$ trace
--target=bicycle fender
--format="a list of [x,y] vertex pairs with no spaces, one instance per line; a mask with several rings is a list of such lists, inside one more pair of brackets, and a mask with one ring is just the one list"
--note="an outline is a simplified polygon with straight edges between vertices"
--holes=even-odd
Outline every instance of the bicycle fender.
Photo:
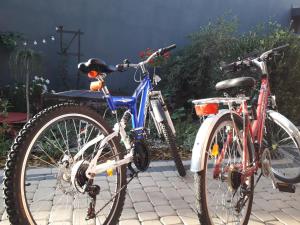
[[300,145],[300,133],[297,127],[288,119],[284,116],[278,112],[273,110],[268,110],[267,113],[268,116],[270,117],[279,124],[283,127],[287,128],[292,136],[296,139],[298,145]]
[[153,111],[154,116],[157,123],[158,123],[162,122],[165,118],[164,115],[164,111],[159,101],[157,100],[150,100],[151,107]]
[[191,162],[190,170],[193,172],[201,172],[204,168],[204,162],[206,149],[205,148],[207,145],[209,140],[208,140],[214,126],[221,117],[226,114],[231,112],[230,111],[226,109],[224,110],[220,110],[218,114],[207,117],[201,125],[197,133],[192,151],[192,155]]

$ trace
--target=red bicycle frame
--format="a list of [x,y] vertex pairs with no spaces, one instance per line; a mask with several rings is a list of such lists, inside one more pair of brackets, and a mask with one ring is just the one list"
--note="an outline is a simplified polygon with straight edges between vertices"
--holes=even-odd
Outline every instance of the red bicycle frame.
[[[267,75],[262,75],[260,88],[256,111],[256,119],[251,121],[249,116],[248,107],[246,99],[235,112],[243,118],[243,133],[242,137],[243,153],[243,157],[242,164],[238,165],[243,172],[241,178],[243,183],[247,178],[247,177],[251,176],[261,167],[260,158],[260,151],[262,143],[264,131],[264,126],[266,115],[266,111],[268,103],[268,99],[270,94],[269,80]],[[216,161],[213,174],[214,178],[219,177],[220,169],[220,165],[224,159],[227,148],[232,142],[232,134],[229,134],[225,143]],[[249,162],[248,147],[249,135],[255,151],[254,154],[254,161],[250,163],[253,166],[248,166],[247,162]]]

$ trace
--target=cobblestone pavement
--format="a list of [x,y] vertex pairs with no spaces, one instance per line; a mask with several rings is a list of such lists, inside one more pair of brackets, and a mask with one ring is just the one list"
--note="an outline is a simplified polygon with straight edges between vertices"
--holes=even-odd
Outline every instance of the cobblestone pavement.
[[[185,178],[180,178],[174,170],[173,162],[166,161],[151,162],[151,168],[146,172],[140,173],[138,178],[134,180],[129,184],[124,208],[119,225],[136,225],[140,224],[145,225],[172,224],[199,224],[197,217],[194,211],[193,175],[190,171]],[[254,201],[251,217],[249,224],[254,225],[264,224],[273,225],[278,225],[282,224],[291,225],[300,225],[300,185],[297,185],[298,189],[295,194],[286,193],[282,193],[272,189],[270,180],[262,178],[255,190]],[[72,225],[72,217],[78,209],[74,205],[62,206],[56,192],[52,191],[54,180],[42,180],[35,184],[34,192],[32,192],[32,198],[37,198],[41,195],[48,193],[46,201],[42,201],[39,205],[34,206],[39,213],[41,224],[62,225]],[[0,225],[4,225],[8,224],[3,201],[1,197],[0,204],[1,221]],[[190,162],[184,162],[187,167]],[[0,178],[3,172],[0,171]],[[64,198],[63,202],[67,201]]]

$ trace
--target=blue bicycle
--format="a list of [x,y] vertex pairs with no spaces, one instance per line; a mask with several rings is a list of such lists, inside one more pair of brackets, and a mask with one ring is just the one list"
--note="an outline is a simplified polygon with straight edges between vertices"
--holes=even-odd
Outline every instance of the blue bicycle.
[[[99,59],[92,59],[78,65],[80,71],[95,79],[91,84],[91,91],[102,92],[113,115],[115,115],[117,121],[112,129],[98,113],[90,108],[70,103],[59,104],[44,110],[31,119],[20,132],[11,148],[6,165],[4,183],[5,202],[9,219],[12,224],[41,224],[45,222],[49,223],[60,219],[60,213],[50,213],[58,209],[73,209],[72,224],[117,224],[124,205],[127,184],[136,176],[138,172],[147,170],[150,162],[150,155],[147,143],[147,130],[145,126],[147,118],[152,118],[159,135],[164,137],[172,153],[178,171],[181,176],[185,176],[185,169],[178,153],[175,141],[175,130],[169,114],[160,91],[155,91],[153,87],[161,80],[155,73],[152,80],[146,67],[152,59],[163,55],[177,46],[172,45],[155,52],[144,61],[137,64],[132,64],[127,60],[116,66],[109,66]],[[132,96],[112,96],[105,84],[105,77],[112,72],[125,70],[129,68],[141,69],[143,78]],[[118,112],[120,108],[126,108],[123,116],[118,121]],[[132,128],[129,132],[125,129],[127,124],[131,120]],[[41,214],[40,206],[45,206]],[[129,167],[129,177],[126,171]]]

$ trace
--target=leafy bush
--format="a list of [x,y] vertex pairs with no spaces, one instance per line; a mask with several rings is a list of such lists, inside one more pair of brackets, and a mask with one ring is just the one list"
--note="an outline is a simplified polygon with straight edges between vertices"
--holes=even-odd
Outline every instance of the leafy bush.
[[[23,83],[17,83],[13,86],[8,85],[6,86],[1,88],[1,93],[0,97],[4,98],[9,100],[10,104],[9,107],[9,111],[20,112],[26,112],[25,86]],[[30,82],[29,86],[30,108],[31,109],[33,113],[37,113],[41,108],[41,95],[47,92],[55,92],[52,90],[50,91],[48,87],[50,82],[49,80],[44,78],[41,76],[34,76],[33,80],[31,81]]]
[[[286,43],[291,45],[285,52],[284,56],[277,61],[270,64],[271,71],[270,75],[271,87],[271,91],[276,95],[279,111],[295,122],[296,124],[300,124],[300,119],[299,115],[300,107],[300,103],[299,99],[300,93],[300,40],[299,36],[291,32],[286,28],[274,22],[270,22],[257,26],[247,33],[238,34],[238,23],[236,19],[229,19],[219,18],[215,22],[211,22],[205,26],[200,28],[198,32],[189,35],[190,44],[178,51],[164,66],[161,71],[164,76],[164,80],[163,84],[165,92],[171,96],[173,108],[181,110],[181,115],[179,118],[174,118],[176,126],[189,130],[185,121],[192,121],[193,106],[186,100],[218,96],[222,94],[215,91],[214,86],[218,81],[235,76],[239,76],[242,74],[222,74],[219,68],[222,63],[235,61],[238,57],[242,57],[254,52],[259,53]],[[189,131],[186,135],[179,132],[177,134],[183,136],[178,138],[183,141],[188,139]],[[243,75],[253,75],[253,73],[243,71]],[[185,112],[183,116],[182,112]]]

